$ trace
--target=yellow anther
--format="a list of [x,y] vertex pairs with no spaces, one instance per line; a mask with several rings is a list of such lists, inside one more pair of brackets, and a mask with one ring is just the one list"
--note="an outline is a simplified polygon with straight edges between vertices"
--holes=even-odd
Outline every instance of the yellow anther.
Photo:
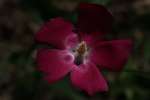
[[85,42],[83,40],[79,45],[79,46],[76,51],[77,51],[78,55],[82,56],[86,53],[87,49],[87,46]]

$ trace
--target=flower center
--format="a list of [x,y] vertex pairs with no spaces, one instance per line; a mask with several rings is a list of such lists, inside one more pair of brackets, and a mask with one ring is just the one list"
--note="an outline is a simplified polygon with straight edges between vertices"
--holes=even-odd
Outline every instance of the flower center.
[[75,59],[74,63],[78,65],[82,64],[83,62],[84,64],[84,59],[86,58],[88,50],[86,43],[83,41],[82,42],[78,44],[77,48],[75,50]]

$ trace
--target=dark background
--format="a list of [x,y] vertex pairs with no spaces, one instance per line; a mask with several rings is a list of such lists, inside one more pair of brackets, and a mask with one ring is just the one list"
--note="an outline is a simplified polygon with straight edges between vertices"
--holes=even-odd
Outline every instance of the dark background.
[[70,19],[75,25],[76,17],[75,10],[80,0],[0,0],[0,100],[150,100],[150,34],[149,36],[150,28],[150,0],[84,0],[84,2],[89,2],[94,3],[101,4],[107,7],[110,11],[114,17],[115,21],[113,26],[112,35],[106,36],[109,39],[132,38],[134,41],[134,48],[129,60],[124,69],[122,73],[114,72],[110,72],[105,75],[109,83],[110,89],[107,93],[98,93],[91,97],[84,93],[78,90],[70,85],[68,77],[56,83],[57,84],[50,85],[46,82],[41,79],[42,75],[36,71],[36,65],[34,61],[36,49],[34,38],[34,35],[39,29],[42,23],[53,17],[57,16],[61,16]]

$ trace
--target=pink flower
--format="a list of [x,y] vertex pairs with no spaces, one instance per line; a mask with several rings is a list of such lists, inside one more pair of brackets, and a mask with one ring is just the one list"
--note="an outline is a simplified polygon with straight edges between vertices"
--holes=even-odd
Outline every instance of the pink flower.
[[[108,86],[106,81],[102,74],[99,70],[107,69],[113,71],[120,71],[123,67],[123,66],[126,62],[128,57],[131,50],[131,41],[129,40],[122,40],[104,41],[102,40],[97,36],[106,33],[110,28],[112,21],[111,14],[109,14],[105,8],[97,5],[91,4],[81,4],[80,9],[81,13],[81,15],[79,11],[79,19],[78,26],[79,30],[78,34],[74,32],[73,33],[74,28],[72,24],[62,18],[57,18],[53,19],[46,23],[36,35],[36,38],[37,42],[41,43],[45,43],[50,45],[55,48],[51,49],[47,48],[39,48],[37,54],[36,61],[37,59],[37,65],[39,69],[44,75],[44,79],[48,81],[50,84],[55,82],[61,79],[69,73],[70,73],[70,76],[72,84],[76,87],[87,92],[90,96],[97,92],[102,91],[106,91],[108,90]],[[104,15],[103,19],[100,19],[96,17],[98,16],[102,16]],[[101,20],[105,25],[101,25]],[[93,12],[93,15],[90,15],[91,12]],[[82,15],[83,12],[86,15]],[[87,22],[85,21],[89,21],[89,23]],[[95,18],[97,19],[92,19]]]

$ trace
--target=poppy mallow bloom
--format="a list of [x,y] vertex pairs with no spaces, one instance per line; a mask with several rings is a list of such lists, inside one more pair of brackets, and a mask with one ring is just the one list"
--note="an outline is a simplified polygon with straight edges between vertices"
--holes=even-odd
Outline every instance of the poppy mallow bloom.
[[[45,24],[36,35],[35,37],[37,42],[40,43],[44,44],[44,43],[49,45],[54,48],[50,48],[44,47],[38,49],[36,58],[38,69],[43,73],[44,77],[44,79],[48,81],[51,84],[61,79],[67,75],[69,72],[70,74],[70,78],[73,85],[78,88],[82,90],[87,92],[90,96],[97,92],[102,91],[107,91],[108,87],[107,83],[105,79],[100,71],[104,69],[107,69],[113,71],[120,71],[127,60],[129,53],[131,49],[131,41],[129,40],[119,40],[105,41],[99,38],[97,34],[99,33],[102,34],[102,30],[100,33],[100,30],[96,31],[94,27],[93,30],[93,34],[91,31],[92,29],[90,29],[89,34],[85,33],[85,28],[89,26],[87,24],[83,29],[84,31],[82,31],[82,27],[79,27],[79,32],[78,30],[76,34],[73,30],[75,29],[73,25],[68,21],[64,20],[65,19],[58,17],[60,18],[56,18],[52,19]],[[80,25],[83,26],[84,24]],[[95,6],[94,4],[93,7]]]

